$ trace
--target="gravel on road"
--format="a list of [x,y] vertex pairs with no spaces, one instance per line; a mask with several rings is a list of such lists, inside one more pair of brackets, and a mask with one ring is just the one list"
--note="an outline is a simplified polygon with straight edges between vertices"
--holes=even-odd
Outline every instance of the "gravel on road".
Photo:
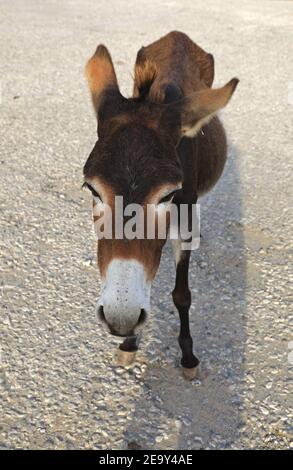
[[[180,0],[142,1],[77,0],[41,2],[34,0],[3,0],[0,5],[1,27],[0,180],[1,268],[0,448],[51,449],[122,449],[131,448],[156,449],[284,449],[292,446],[292,393],[293,343],[289,328],[292,324],[292,162],[293,148],[292,3],[285,1]],[[196,353],[202,364],[201,379],[188,383],[181,376],[177,340],[179,321],[170,296],[174,281],[174,263],[167,245],[152,292],[152,314],[145,328],[136,362],[129,369],[118,367],[113,360],[118,340],[99,329],[95,309],[100,283],[95,261],[95,245],[91,223],[91,203],[89,195],[81,190],[83,165],[95,141],[96,123],[83,73],[84,64],[99,42],[106,44],[112,54],[123,94],[131,95],[133,66],[138,49],[174,29],[183,31],[215,57],[216,85],[225,84],[233,75],[240,78],[239,87],[223,115],[229,138],[229,161],[219,185],[201,201],[201,223],[203,238],[200,249],[193,254],[190,278],[192,293],[191,326]]]

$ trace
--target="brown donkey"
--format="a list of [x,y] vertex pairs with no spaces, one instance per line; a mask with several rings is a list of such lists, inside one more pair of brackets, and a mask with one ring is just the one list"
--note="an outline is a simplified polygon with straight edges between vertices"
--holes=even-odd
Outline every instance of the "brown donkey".
[[[138,52],[135,67],[133,98],[127,99],[121,95],[111,57],[106,47],[100,45],[86,67],[86,74],[98,122],[98,139],[84,167],[85,186],[92,192],[94,221],[99,222],[105,204],[113,209],[112,217],[108,221],[114,224],[115,196],[123,196],[123,208],[132,203],[140,204],[144,210],[149,203],[155,208],[162,207],[166,209],[171,202],[179,208],[183,204],[187,204],[189,217],[198,198],[213,187],[220,177],[226,161],[227,147],[225,132],[219,119],[215,114],[228,103],[239,81],[235,77],[220,89],[211,89],[214,76],[214,65],[213,56],[207,53],[181,32],[172,32]],[[120,360],[132,357],[137,349],[137,335],[150,309],[150,287],[159,266],[162,249],[166,239],[155,236],[153,240],[146,237],[130,239],[113,236],[98,241],[98,263],[103,285],[98,308],[99,317],[112,333],[126,338],[120,346]],[[182,364],[186,377],[194,378],[198,359],[194,356],[189,326],[189,310],[191,302],[191,295],[188,285],[190,250],[182,249],[182,239],[173,241],[176,266],[176,281],[172,296],[180,318],[179,344],[182,351]],[[160,217],[159,211],[154,219],[157,224]],[[122,220],[125,224],[130,217],[125,216]]]

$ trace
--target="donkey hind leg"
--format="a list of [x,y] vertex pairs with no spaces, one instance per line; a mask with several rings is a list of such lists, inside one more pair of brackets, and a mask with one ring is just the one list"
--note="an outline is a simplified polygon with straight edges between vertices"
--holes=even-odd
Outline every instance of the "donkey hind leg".
[[118,364],[122,366],[126,366],[131,365],[135,358],[137,350],[138,350],[138,338],[135,334],[135,336],[131,336],[126,338],[120,345],[117,354],[117,360]]
[[173,240],[172,243],[175,256],[176,266],[176,280],[175,287],[172,293],[173,301],[179,313],[180,321],[180,326],[179,343],[182,353],[181,365],[183,366],[183,374],[186,378],[191,380],[197,376],[199,371],[198,370],[199,361],[193,353],[193,342],[190,334],[189,319],[189,311],[191,303],[191,295],[188,284],[188,275],[190,255],[191,254],[190,250],[182,250],[180,240]]

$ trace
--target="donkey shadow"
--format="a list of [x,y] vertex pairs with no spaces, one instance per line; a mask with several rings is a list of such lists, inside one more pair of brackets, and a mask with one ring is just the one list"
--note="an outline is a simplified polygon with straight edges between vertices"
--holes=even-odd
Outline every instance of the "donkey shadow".
[[137,399],[131,420],[124,434],[125,448],[166,449],[230,448],[237,447],[237,441],[242,423],[242,411],[244,407],[242,397],[245,361],[246,264],[244,239],[241,221],[242,211],[241,187],[236,150],[232,145],[229,150],[229,157],[224,174],[215,189],[201,201],[201,229],[203,237],[200,249],[192,253],[189,275],[192,300],[190,315],[195,354],[201,361],[200,379],[188,383],[183,377],[179,366],[180,354],[177,338],[179,331],[179,318],[171,297],[175,279],[175,269],[171,247],[167,244],[162,257],[160,269],[153,287],[152,296],[153,305],[151,317],[147,323],[137,356],[137,361],[146,364],[144,375],[137,378],[142,386],[142,393]]

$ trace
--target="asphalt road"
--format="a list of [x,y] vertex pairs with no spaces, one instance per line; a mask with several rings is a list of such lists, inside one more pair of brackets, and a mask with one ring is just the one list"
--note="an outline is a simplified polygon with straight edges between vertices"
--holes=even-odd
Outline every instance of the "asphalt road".
[[[292,428],[292,359],[289,327],[292,280],[292,141],[293,107],[292,42],[293,4],[288,1],[235,2],[231,0],[140,1],[126,0],[15,1],[1,0],[0,5],[0,72],[1,82],[0,131],[1,283],[0,448],[70,448],[121,449],[129,447],[152,449],[289,448]],[[95,140],[96,124],[83,74],[84,64],[99,42],[105,43],[112,53],[122,91],[129,96],[132,88],[132,71],[137,50],[173,29],[182,30],[215,57],[217,86],[234,76],[240,77],[239,87],[223,115],[230,141],[229,160],[223,177],[214,191],[201,202],[202,248],[193,254],[191,277],[193,300],[191,325],[196,352],[202,362],[202,379],[189,384],[181,377],[177,342],[178,320],[170,295],[175,280],[171,249],[167,247],[152,294],[153,313],[146,327],[136,363],[129,369],[118,368],[113,360],[118,341],[100,332],[95,315],[95,305],[99,292],[99,280],[94,256],[95,245],[91,224],[91,202],[88,194],[81,191],[82,168]]]

